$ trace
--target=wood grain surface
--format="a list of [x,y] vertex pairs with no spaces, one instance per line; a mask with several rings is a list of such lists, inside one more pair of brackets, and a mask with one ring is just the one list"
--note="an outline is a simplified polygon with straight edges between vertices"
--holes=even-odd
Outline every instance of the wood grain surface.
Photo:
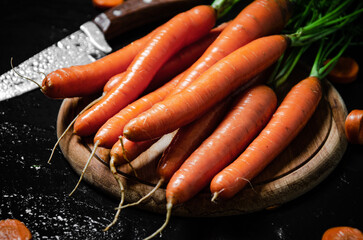
[[[342,157],[347,147],[347,142],[344,132],[344,123],[347,112],[344,102],[334,87],[328,81],[323,81],[324,95],[316,111],[304,129],[282,154],[278,156],[263,172],[252,181],[250,185],[230,200],[221,201],[214,203],[210,201],[211,195],[207,188],[191,200],[185,203],[174,207],[172,214],[181,216],[205,217],[234,215],[253,212],[283,204],[296,198],[310,190],[328,176],[330,172],[334,169]],[[125,188],[125,202],[135,202],[144,195],[151,191],[157,181],[154,170],[161,152],[155,152],[154,145],[132,162],[138,173],[138,177],[134,176],[129,166],[125,165],[118,169]],[[116,198],[120,198],[120,191],[116,181],[108,168],[109,150],[100,148],[90,164],[84,176],[84,180],[108,194]],[[64,155],[76,172],[80,174],[90,154],[92,147],[92,138],[81,138],[73,134],[71,129],[60,142],[60,147]],[[60,109],[57,121],[57,135],[60,136],[73,118],[92,99],[83,99],[76,98],[64,100]],[[136,207],[154,212],[165,213],[165,188],[159,188],[150,199]],[[155,144],[166,145],[170,140],[170,135],[163,139],[164,143],[159,142]]]

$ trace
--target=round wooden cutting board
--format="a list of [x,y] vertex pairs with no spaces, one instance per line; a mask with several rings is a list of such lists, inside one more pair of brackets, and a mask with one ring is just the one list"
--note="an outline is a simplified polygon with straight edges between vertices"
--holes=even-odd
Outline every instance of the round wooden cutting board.
[[[178,205],[173,208],[173,214],[181,216],[196,216],[201,217],[234,215],[253,212],[283,204],[305,193],[321,182],[336,166],[342,157],[347,147],[347,142],[344,132],[344,123],[347,112],[345,105],[339,94],[331,84],[323,81],[324,95],[315,113],[303,130],[284,152],[277,157],[263,172],[252,181],[250,185],[233,198],[225,201],[211,202],[211,194],[207,188],[185,204]],[[152,147],[132,162],[137,171],[138,177],[134,176],[128,165],[119,167],[119,175],[122,179],[125,189],[125,202],[134,202],[152,190],[158,179],[155,175],[155,169],[160,151],[155,149],[156,145]],[[119,186],[108,168],[109,153],[108,149],[99,148],[86,171],[83,179],[90,184],[119,199],[120,195]],[[61,150],[75,171],[80,174],[86,163],[92,148],[92,138],[81,138],[73,134],[71,128],[60,142]],[[57,132],[58,138],[77,114],[92,99],[82,99],[65,99],[60,109],[57,122]],[[137,207],[159,213],[165,213],[165,188],[163,187],[155,192],[151,198]],[[167,135],[155,144],[161,146],[165,145],[172,139]]]

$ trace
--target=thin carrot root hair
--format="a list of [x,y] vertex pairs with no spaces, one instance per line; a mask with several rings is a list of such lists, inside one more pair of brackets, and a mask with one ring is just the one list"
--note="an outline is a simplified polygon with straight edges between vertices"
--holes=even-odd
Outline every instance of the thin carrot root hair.
[[86,164],[83,169],[80,177],[76,185],[72,191],[69,195],[70,197],[73,194],[78,187],[81,181],[82,180],[86,170],[88,167],[91,161],[91,160],[95,154],[99,144],[99,141],[95,141],[97,142],[95,143],[92,151],[86,163]]
[[[122,149],[123,158],[125,159],[132,170],[135,176],[138,177],[138,175],[135,168],[133,166],[130,160],[127,158],[126,153],[127,150],[125,149],[123,141],[122,136],[119,137]],[[114,165],[114,162],[113,163]]]
[[77,115],[69,124],[68,126],[64,131],[61,136],[60,136],[52,149],[50,156],[47,162],[49,165],[54,154],[56,148],[65,135],[66,134],[77,119],[78,117],[95,104],[103,97],[103,95],[98,98],[94,100],[90,103],[80,112]]
[[[216,203],[217,203],[218,199],[218,196],[225,190],[223,189],[219,190],[221,191],[215,192],[212,194],[211,202]],[[257,192],[252,184],[252,182],[248,179],[243,177],[239,177],[236,179],[241,179],[247,182],[250,186],[252,190],[256,193],[257,193]]]
[[166,213],[166,218],[164,224],[157,230],[152,234],[144,239],[144,240],[148,240],[151,239],[162,232],[165,228],[169,222],[170,220],[171,213],[173,205],[171,202],[167,202],[166,207],[167,212]]
[[114,162],[115,158],[111,158],[110,163],[110,169],[120,188],[120,194],[121,196],[119,206],[115,209],[117,210],[113,220],[103,231],[108,231],[117,221],[122,208],[123,203],[125,198],[124,187],[120,178],[117,173]]
[[[14,72],[20,77],[22,78],[30,81],[37,85],[41,90],[42,88],[41,84],[40,84],[33,79],[30,78],[22,75],[17,71],[15,69],[13,65],[13,57],[11,57],[10,62],[11,67]],[[46,74],[42,72],[37,72],[40,74],[44,74],[42,75],[46,76]]]
[[117,208],[115,209],[120,209],[120,208],[122,209],[133,206],[137,205],[149,198],[152,194],[158,190],[163,183],[165,181],[161,178],[157,183],[153,189],[147,194],[138,200],[138,201],[131,203],[128,204]]

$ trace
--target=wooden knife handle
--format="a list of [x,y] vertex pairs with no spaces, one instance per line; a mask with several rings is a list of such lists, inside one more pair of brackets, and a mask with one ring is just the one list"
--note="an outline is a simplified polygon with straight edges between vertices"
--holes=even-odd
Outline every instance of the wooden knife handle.
[[106,39],[110,39],[122,33],[149,23],[169,18],[196,5],[201,4],[207,1],[199,0],[127,0],[122,4],[110,9],[105,12],[100,14],[93,20],[100,28],[104,32]]

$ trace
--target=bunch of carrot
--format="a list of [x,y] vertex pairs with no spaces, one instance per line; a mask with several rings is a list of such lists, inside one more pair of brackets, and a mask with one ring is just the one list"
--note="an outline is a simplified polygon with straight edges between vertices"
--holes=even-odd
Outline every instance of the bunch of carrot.
[[[73,132],[80,136],[94,136],[94,148],[81,175],[81,179],[98,146],[111,149],[110,168],[121,188],[121,200],[114,220],[106,229],[115,223],[122,207],[124,189],[115,167],[128,162],[132,168],[132,160],[166,134],[177,131],[174,138],[160,159],[156,173],[161,179],[155,189],[166,183],[167,220],[164,225],[150,237],[159,233],[168,223],[173,205],[186,202],[210,184],[213,200],[233,197],[279,154],[286,147],[305,125],[313,113],[323,94],[320,82],[332,68],[343,51],[348,46],[349,40],[329,63],[322,68],[322,63],[342,41],[337,42],[327,50],[322,39],[351,22],[362,12],[362,8],[355,9],[352,13],[346,13],[353,1],[334,1],[319,8],[310,8],[314,1],[304,2],[285,0],[256,0],[249,4],[231,21],[215,27],[217,20],[226,13],[238,0],[216,0],[210,5],[198,6],[179,14],[144,37],[102,59],[88,65],[61,69],[49,74],[43,81],[42,90],[49,97],[62,98],[86,95],[103,91],[102,95],[75,118]],[[310,76],[293,87],[279,105],[274,87],[269,87],[265,84],[270,77],[269,85],[277,87],[286,80],[299,58],[316,41],[322,41]],[[288,22],[294,33],[280,34]],[[68,88],[70,83],[77,83],[77,87]],[[311,14],[308,9],[319,9]],[[291,13],[295,4],[295,15]],[[290,48],[296,48],[289,53]],[[270,73],[271,68],[276,69]]]

